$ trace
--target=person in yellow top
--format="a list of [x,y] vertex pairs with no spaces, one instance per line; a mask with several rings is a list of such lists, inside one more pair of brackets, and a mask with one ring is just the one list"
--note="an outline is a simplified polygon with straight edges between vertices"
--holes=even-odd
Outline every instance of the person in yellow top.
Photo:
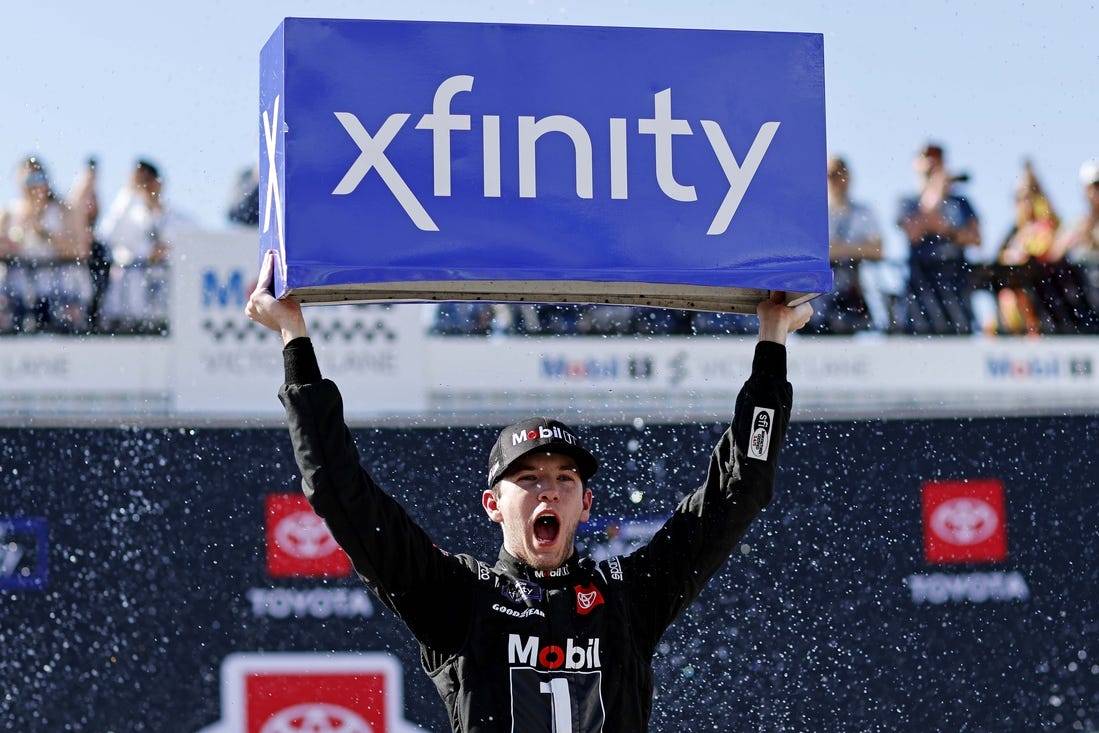
[[[1015,221],[1001,247],[998,258],[1000,264],[1019,267],[1053,262],[1059,259],[1054,245],[1060,221],[1041,185],[1029,159],[1024,165],[1015,193]],[[1042,330],[1035,304],[1034,280],[1044,277],[1044,270],[1032,268],[1021,278],[1014,278],[997,293],[1000,330],[1012,334],[1038,335]]]

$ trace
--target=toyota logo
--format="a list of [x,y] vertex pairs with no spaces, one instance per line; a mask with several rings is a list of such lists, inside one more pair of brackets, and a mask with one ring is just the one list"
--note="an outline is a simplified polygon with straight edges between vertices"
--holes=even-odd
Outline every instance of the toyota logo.
[[293,706],[280,711],[267,720],[259,733],[374,733],[374,728],[355,712],[334,704],[316,703],[308,703]]
[[314,559],[326,556],[337,550],[337,544],[321,518],[309,511],[298,511],[283,517],[274,529],[274,536],[278,546],[288,554],[300,559]]
[[987,502],[980,499],[964,497],[946,501],[935,508],[930,517],[930,526],[935,535],[947,542],[956,545],[968,546],[977,544],[991,537],[999,527],[999,519],[996,510]]

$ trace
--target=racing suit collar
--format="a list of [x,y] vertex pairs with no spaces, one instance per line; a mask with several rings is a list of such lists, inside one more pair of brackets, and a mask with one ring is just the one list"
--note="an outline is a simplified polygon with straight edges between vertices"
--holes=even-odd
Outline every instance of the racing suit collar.
[[543,585],[553,585],[554,580],[561,579],[565,582],[574,577],[580,570],[580,554],[574,551],[567,561],[562,566],[550,571],[537,570],[512,555],[501,546],[497,567],[501,571],[509,576],[535,581]]

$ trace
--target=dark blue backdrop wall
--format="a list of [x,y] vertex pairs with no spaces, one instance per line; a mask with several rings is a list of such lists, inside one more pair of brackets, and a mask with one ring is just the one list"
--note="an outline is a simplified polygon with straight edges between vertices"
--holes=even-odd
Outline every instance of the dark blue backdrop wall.
[[[1099,520],[1094,459],[1099,417],[795,423],[784,450],[777,497],[700,599],[669,631],[655,661],[657,685],[653,730],[788,731],[974,731],[1093,730],[1099,727]],[[193,733],[219,720],[219,664],[231,652],[379,650],[396,656],[404,668],[405,718],[432,731],[447,730],[441,702],[418,666],[417,650],[400,623],[378,603],[368,611],[340,606],[332,592],[360,588],[351,576],[323,579],[272,577],[265,555],[265,498],[272,493],[297,492],[299,479],[282,429],[0,429],[0,633],[0,726],[15,730],[146,731]],[[494,558],[499,536],[478,505],[492,431],[487,429],[356,429],[366,464],[445,549]],[[719,425],[596,426],[586,430],[606,464],[595,483],[596,515],[583,544],[596,553],[626,541],[698,484]],[[1007,555],[994,561],[935,564],[926,557],[922,490],[927,481],[990,479],[1003,483]]]

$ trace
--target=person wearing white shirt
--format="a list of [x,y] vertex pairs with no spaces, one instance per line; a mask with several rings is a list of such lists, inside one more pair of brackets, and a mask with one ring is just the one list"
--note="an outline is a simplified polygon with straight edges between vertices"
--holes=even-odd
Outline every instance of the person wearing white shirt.
[[127,184],[115,197],[101,223],[99,230],[100,238],[108,244],[113,262],[110,286],[104,306],[105,318],[119,328],[145,330],[167,320],[167,265],[170,247],[163,234],[168,215],[162,196],[163,183],[158,167],[146,160],[138,160]]

